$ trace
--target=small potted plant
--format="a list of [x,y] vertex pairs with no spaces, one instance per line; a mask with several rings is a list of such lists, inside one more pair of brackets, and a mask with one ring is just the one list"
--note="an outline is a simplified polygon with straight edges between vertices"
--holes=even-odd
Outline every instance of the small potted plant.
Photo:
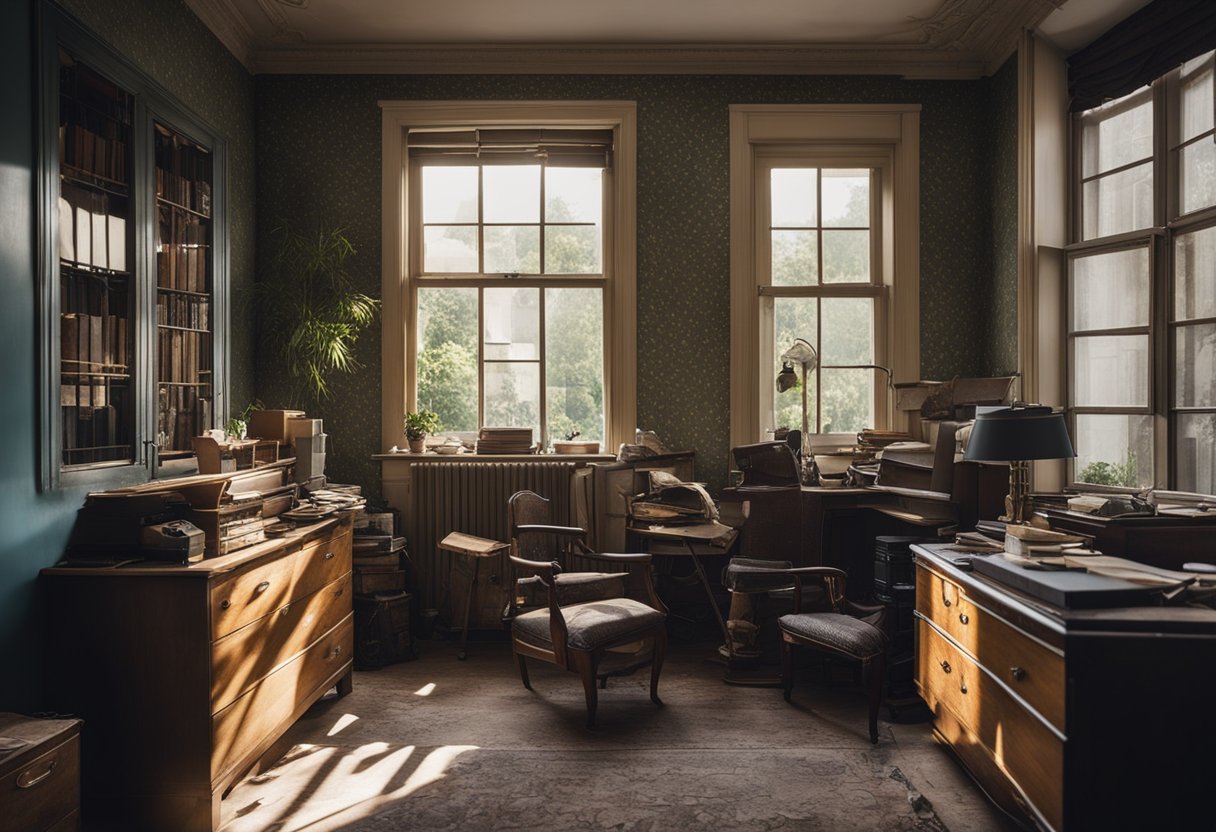
[[406,413],[404,419],[404,431],[408,441],[409,448],[412,453],[423,453],[425,446],[425,439],[429,434],[433,434],[441,429],[441,424],[437,413],[429,410]]
[[225,432],[230,441],[237,441],[246,439],[248,426],[248,421],[253,412],[263,409],[260,401],[255,401],[248,404],[239,415],[230,419],[225,426]]

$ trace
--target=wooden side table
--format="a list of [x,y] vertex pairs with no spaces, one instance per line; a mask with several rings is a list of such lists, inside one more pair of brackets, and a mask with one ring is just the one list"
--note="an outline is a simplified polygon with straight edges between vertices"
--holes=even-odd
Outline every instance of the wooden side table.
[[471,607],[478,578],[479,566],[482,559],[496,557],[503,551],[510,548],[510,544],[456,532],[451,532],[437,545],[440,549],[473,558],[472,576],[468,584],[463,618],[461,646],[456,658],[463,661],[467,656],[466,649]]
[[0,713],[0,812],[0,832],[66,832],[79,829],[80,767],[79,733],[81,722],[75,719],[39,719],[8,713]]

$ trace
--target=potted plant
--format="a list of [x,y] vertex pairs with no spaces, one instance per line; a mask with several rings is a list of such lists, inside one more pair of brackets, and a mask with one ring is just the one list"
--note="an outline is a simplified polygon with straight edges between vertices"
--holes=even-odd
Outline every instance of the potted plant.
[[406,413],[404,419],[404,431],[408,441],[411,453],[423,453],[427,435],[435,433],[441,429],[441,424],[437,413],[426,409],[419,411]]
[[230,441],[244,440],[247,436],[249,418],[253,412],[263,409],[261,401],[255,401],[248,404],[239,415],[229,419],[225,426],[225,432]]

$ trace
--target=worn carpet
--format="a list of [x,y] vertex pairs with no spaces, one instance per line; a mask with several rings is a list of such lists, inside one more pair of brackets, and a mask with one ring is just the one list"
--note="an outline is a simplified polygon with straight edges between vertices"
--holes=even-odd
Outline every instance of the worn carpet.
[[776,689],[726,686],[708,644],[674,644],[659,690],[667,706],[657,709],[647,698],[648,673],[612,681],[601,695],[597,730],[585,730],[581,687],[576,676],[532,661],[533,694],[521,687],[507,644],[473,645],[467,662],[456,661],[453,645],[423,642],[423,659],[356,676],[353,695],[318,703],[285,737],[286,754],[269,768],[239,784],[224,802],[225,832],[321,832],[325,830],[639,830],[1000,830],[1009,828],[959,770],[950,755],[932,741],[929,726],[882,723],[879,745],[867,742],[864,696],[849,684],[827,686],[807,667],[789,705]]

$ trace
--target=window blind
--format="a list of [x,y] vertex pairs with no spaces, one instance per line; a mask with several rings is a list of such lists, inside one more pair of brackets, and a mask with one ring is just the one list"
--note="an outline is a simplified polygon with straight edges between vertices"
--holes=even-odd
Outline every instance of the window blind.
[[607,129],[500,129],[431,130],[410,130],[407,137],[409,155],[414,158],[425,157],[427,164],[468,164],[471,159],[497,164],[540,164],[556,167],[586,167],[611,168],[614,131]]

